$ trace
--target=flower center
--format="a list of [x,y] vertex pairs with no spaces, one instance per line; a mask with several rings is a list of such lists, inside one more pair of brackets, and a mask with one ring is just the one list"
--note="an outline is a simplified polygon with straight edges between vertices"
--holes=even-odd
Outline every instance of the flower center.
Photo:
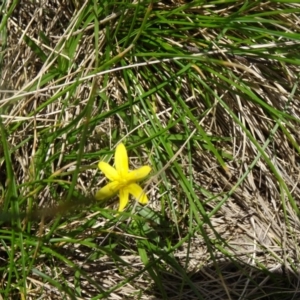
[[121,186],[122,187],[126,186],[128,184],[128,180],[123,178],[120,178],[118,181]]

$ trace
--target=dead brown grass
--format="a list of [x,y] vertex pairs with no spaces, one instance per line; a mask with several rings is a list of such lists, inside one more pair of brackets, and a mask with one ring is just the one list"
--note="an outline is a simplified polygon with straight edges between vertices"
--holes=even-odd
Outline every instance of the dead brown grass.
[[[195,145],[193,151],[193,181],[215,195],[230,192],[230,196],[221,208],[211,219],[214,230],[206,228],[207,233],[214,241],[216,234],[226,242],[227,256],[215,249],[216,262],[212,262],[206,243],[200,234],[196,235],[173,254],[181,266],[187,265],[187,275],[204,299],[280,299],[280,292],[290,293],[290,299],[300,298],[298,284],[300,222],[272,171],[263,159],[259,159],[254,167],[249,167],[259,153],[257,149],[220,103],[216,101],[210,112],[201,122],[206,132],[218,137],[232,137],[231,141],[220,142],[221,148],[235,158],[228,162],[228,171],[224,172],[210,152],[204,151]],[[30,134],[36,135],[39,128],[53,126],[59,121],[61,126],[66,126],[85,106],[90,92],[88,80],[82,83],[69,101],[74,101],[65,115],[59,119],[63,99],[58,98],[56,103],[46,106],[34,116],[28,117],[29,113],[75,78],[77,70],[70,70],[64,82],[52,82],[44,90],[8,100],[11,96],[22,95],[33,79],[46,72],[45,66],[51,65],[51,60],[44,65],[22,39],[25,34],[35,39],[36,43],[50,53],[61,50],[56,46],[62,42],[66,34],[65,30],[76,11],[69,1],[50,1],[38,7],[30,1],[20,1],[8,23],[8,41],[1,78],[2,94],[1,106],[5,111],[2,117],[6,126],[23,120],[16,135],[10,136],[8,141],[13,148]],[[215,56],[249,85],[265,103],[279,110],[285,110],[293,86],[298,76],[300,66],[283,64],[265,59],[234,56],[224,53]],[[143,265],[137,255],[120,249],[120,256],[128,266],[121,271],[107,255],[90,263],[85,260],[93,251],[79,247],[76,252],[66,245],[67,256],[86,272],[94,281],[81,281],[84,299],[94,296],[101,289],[106,290],[141,270]],[[286,125],[290,138],[281,130],[277,130],[265,150],[266,155],[270,158],[298,205],[300,194],[299,180],[300,176],[300,157],[290,141],[300,144],[299,123],[290,119]],[[270,131],[276,124],[273,118],[257,103],[246,100],[233,89],[221,88],[220,79],[200,70],[202,78],[212,82],[210,86],[245,125],[261,146],[267,144]],[[164,297],[147,275],[139,277],[109,295],[108,299],[163,299],[199,299],[181,275],[167,268],[159,274],[163,279],[161,284],[165,289]],[[20,184],[31,178],[28,169],[39,141],[37,137],[32,145],[25,144],[14,153],[14,168]],[[87,69],[82,75],[89,74],[94,62],[93,28],[84,32],[77,55],[78,68]],[[99,87],[117,103],[122,103],[127,92],[121,73],[110,73],[107,86],[102,86],[103,78],[98,79]],[[43,283],[35,276],[27,278],[30,292],[27,299],[37,299],[43,289],[43,299],[61,299],[61,293],[50,284]],[[199,96],[202,91],[192,91],[187,80],[183,79],[180,91],[185,99],[188,106],[202,115],[206,108]],[[116,126],[126,134],[125,125],[118,116],[108,118],[106,122],[93,129],[93,136],[104,133],[109,135]],[[171,118],[169,104],[157,95],[157,115],[163,125]],[[88,194],[92,189],[94,170],[80,175],[80,188]],[[299,93],[296,93],[286,111],[295,119],[300,119]],[[72,288],[74,280],[74,271],[64,266],[57,266],[58,278],[61,272]],[[178,189],[176,179],[166,170],[166,174],[172,184],[174,201],[176,208],[176,197],[184,197],[183,191]],[[152,209],[159,210],[158,182],[152,182]],[[188,173],[187,150],[179,151],[178,161],[187,168],[183,171]],[[220,201],[220,197],[205,202],[207,211],[211,211]],[[51,38],[47,47],[39,38],[39,31],[46,32]],[[183,213],[178,225],[186,228],[185,215],[186,207],[177,206]],[[69,168],[75,165],[75,160],[68,165],[62,165],[60,156],[55,168]],[[85,151],[94,151],[98,147],[92,138]],[[47,200],[47,188],[38,200],[42,206]],[[72,144],[63,143],[61,151],[67,153]],[[45,272],[49,265],[41,260],[39,266]],[[240,177],[251,169],[244,181],[237,185]],[[101,52],[106,47],[104,34],[101,43]],[[184,128],[179,125],[173,130],[180,133]],[[206,35],[211,39],[215,33],[212,29]],[[269,275],[261,271],[258,266],[264,266]],[[105,238],[99,237],[98,244],[104,244]],[[147,83],[141,78],[140,84],[147,88]],[[0,170],[4,174],[3,162]],[[176,68],[170,61],[170,68]],[[115,14],[114,25],[118,18]],[[299,23],[298,17],[292,16]],[[170,220],[174,222],[169,211]],[[202,200],[203,194],[198,192]],[[2,180],[5,184],[5,175]]]

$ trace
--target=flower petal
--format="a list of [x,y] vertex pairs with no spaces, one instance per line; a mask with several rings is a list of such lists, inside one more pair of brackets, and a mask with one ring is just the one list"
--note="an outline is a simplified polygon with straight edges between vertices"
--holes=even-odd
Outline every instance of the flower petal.
[[121,143],[116,147],[115,158],[115,163],[116,169],[119,174],[121,177],[125,177],[128,172],[128,160],[127,151],[123,143]]
[[150,173],[151,169],[151,167],[149,166],[144,166],[136,170],[130,171],[129,172],[125,177],[126,181],[129,181],[127,182],[131,183],[142,180],[143,179]]
[[126,187],[127,191],[134,196],[139,203],[143,204],[147,204],[148,202],[148,198],[144,191],[143,190],[138,184],[134,183],[132,183]]
[[111,197],[115,195],[120,188],[120,184],[117,182],[113,182],[109,183],[102,188],[96,193],[95,198],[98,200],[103,200]]
[[115,181],[119,179],[119,175],[116,169],[109,165],[108,163],[101,161],[100,163],[99,161],[98,167],[110,181]]
[[123,188],[121,189],[120,190],[119,195],[120,199],[120,203],[118,211],[123,211],[127,204],[128,204],[129,198],[129,193],[128,189],[124,188]]

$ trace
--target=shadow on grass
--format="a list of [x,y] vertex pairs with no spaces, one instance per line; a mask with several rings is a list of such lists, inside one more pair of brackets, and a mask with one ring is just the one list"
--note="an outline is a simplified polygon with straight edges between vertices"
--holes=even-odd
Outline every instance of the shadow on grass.
[[299,275],[285,269],[284,266],[279,265],[271,270],[260,270],[249,265],[240,262],[224,261],[218,263],[217,269],[214,265],[201,268],[198,272],[182,274],[166,272],[162,271],[160,275],[161,280],[161,287],[163,287],[163,296],[160,288],[155,285],[153,291],[155,295],[151,300],[158,299],[178,300],[181,299],[189,300],[200,299],[248,299],[254,300],[258,299],[263,300],[283,300],[300,299]]

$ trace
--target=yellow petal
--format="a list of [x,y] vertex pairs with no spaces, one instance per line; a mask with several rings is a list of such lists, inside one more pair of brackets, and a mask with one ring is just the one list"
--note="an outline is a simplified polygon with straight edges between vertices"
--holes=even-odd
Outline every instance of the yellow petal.
[[143,190],[138,184],[134,183],[131,184],[126,187],[126,188],[130,194],[132,194],[136,199],[139,203],[143,204],[147,204],[148,202],[148,198],[146,194],[145,194]]
[[121,177],[125,177],[127,175],[128,171],[128,160],[127,151],[123,143],[121,143],[116,147],[115,158],[115,163],[116,169],[119,174]]
[[123,211],[127,204],[128,204],[129,198],[129,193],[127,189],[125,188],[121,189],[120,190],[119,196],[120,198],[120,203],[118,211]]
[[112,182],[110,183],[109,183],[98,191],[95,196],[96,199],[99,200],[103,200],[109,198],[113,196],[117,193],[120,188],[120,186],[118,182]]
[[109,165],[108,163],[101,161],[100,163],[99,161],[98,167],[110,181],[115,181],[119,179],[119,175],[116,169]]
[[136,170],[130,171],[129,172],[125,177],[126,181],[129,181],[127,182],[131,183],[142,180],[143,179],[150,173],[151,169],[151,167],[149,166],[144,166]]

